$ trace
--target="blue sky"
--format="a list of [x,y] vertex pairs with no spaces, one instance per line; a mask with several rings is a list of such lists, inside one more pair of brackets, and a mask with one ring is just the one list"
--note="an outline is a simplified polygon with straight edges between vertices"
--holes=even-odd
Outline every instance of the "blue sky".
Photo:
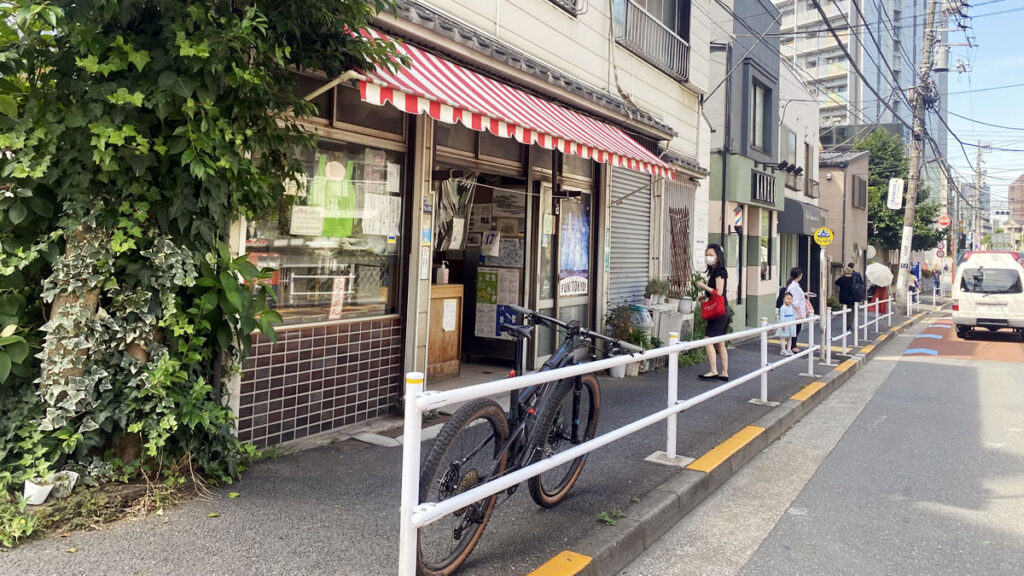
[[[965,142],[976,144],[979,140],[992,146],[1024,150],[1024,0],[972,0],[970,9],[972,32],[978,46],[975,50],[964,47],[951,48],[951,69],[949,73],[947,110],[976,120],[1022,129],[1010,130],[981,125],[950,115],[948,119],[951,130]],[[1024,172],[1024,152],[993,151],[984,155],[984,168],[988,171],[987,178],[993,193],[993,207],[998,203],[1005,203],[1007,185]],[[947,156],[955,168],[965,177],[972,177],[963,153],[955,139],[949,135]],[[970,63],[971,72],[964,74],[954,71],[957,58]],[[950,33],[950,43],[965,43],[964,34]],[[975,163],[977,149],[967,146],[971,164]],[[1019,84],[1013,88],[979,91],[979,90]]]

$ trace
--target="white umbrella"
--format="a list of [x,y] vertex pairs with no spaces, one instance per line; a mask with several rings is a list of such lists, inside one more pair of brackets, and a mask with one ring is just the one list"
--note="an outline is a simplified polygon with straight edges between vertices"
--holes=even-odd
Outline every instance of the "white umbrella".
[[872,285],[879,286],[890,286],[893,280],[893,275],[890,269],[886,266],[880,263],[870,263],[865,270],[865,275],[867,279]]

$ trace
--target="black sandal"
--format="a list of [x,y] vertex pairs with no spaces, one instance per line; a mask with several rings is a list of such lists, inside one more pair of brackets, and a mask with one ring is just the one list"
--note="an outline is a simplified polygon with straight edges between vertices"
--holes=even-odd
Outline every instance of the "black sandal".
[[717,375],[718,380],[725,381],[729,381],[729,376],[727,375]]
[[709,374],[711,375],[706,374],[698,375],[698,379],[706,381],[710,381],[715,380],[720,378],[720,376],[716,373],[714,374]]

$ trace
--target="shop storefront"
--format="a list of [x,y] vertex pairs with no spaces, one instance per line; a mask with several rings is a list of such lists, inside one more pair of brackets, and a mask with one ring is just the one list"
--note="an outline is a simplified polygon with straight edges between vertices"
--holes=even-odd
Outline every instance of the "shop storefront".
[[[234,244],[257,265],[277,268],[271,281],[284,322],[275,344],[258,335],[237,387],[238,435],[259,445],[275,444],[383,415],[398,398],[404,371],[424,370],[430,384],[460,375],[466,362],[508,365],[514,347],[496,328],[514,317],[510,305],[522,305],[594,327],[603,279],[606,219],[604,188],[609,166],[672,178],[672,169],[617,128],[547,102],[408,45],[402,45],[413,65],[398,72],[376,71],[358,82],[357,88],[342,83],[314,99],[320,113],[312,128],[321,136],[318,148],[301,153],[306,172],[272,212],[238,227]],[[552,352],[555,341],[542,329],[528,352],[532,365]],[[311,92],[329,80],[308,77],[300,88]]]

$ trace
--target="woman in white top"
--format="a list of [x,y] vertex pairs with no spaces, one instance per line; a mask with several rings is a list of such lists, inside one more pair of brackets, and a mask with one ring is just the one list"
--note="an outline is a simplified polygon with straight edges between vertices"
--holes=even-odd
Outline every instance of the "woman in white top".
[[[790,281],[787,287],[786,292],[792,295],[793,299],[792,305],[796,312],[798,318],[802,319],[807,316],[807,298],[814,297],[813,293],[807,292],[805,293],[799,283],[803,277],[803,271],[798,267],[793,267],[790,272]],[[794,353],[798,353],[797,340],[801,331],[802,325],[796,325],[796,336],[792,336],[790,349]]]

